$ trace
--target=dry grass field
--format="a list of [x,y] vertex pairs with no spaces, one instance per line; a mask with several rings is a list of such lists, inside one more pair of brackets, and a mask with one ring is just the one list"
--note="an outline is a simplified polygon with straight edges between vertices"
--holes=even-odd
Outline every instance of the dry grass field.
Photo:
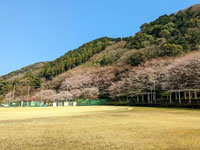
[[200,150],[200,111],[198,110],[153,108],[133,107],[124,107],[104,106],[98,107],[75,107],[43,108],[0,108],[0,150],[54,150],[58,149],[69,150],[118,150],[116,149],[125,150],[132,149],[141,150],[154,150],[158,149],[171,150]]

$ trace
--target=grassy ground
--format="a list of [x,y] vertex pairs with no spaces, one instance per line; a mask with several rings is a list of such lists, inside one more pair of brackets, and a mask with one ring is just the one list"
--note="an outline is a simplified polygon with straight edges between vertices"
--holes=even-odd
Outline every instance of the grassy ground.
[[180,149],[189,150],[200,150],[200,111],[196,110],[176,109],[153,108],[125,107],[103,106],[101,107],[70,107],[48,108],[0,108],[0,149],[3,150],[50,150],[54,149],[75,150],[96,150],[111,149],[115,150],[117,149],[124,150],[128,149],[149,150],[163,149],[170,150],[182,150]]

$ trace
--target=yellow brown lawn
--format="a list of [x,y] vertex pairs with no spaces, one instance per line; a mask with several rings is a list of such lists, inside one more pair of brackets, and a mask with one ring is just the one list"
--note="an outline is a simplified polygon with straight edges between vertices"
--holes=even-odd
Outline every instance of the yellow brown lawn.
[[182,149],[193,150],[200,150],[200,110],[179,109],[132,107],[98,106],[87,107],[67,107],[31,108],[0,108],[0,150],[52,150],[56,149],[71,150],[114,150],[118,149],[123,150],[155,150],[159,149],[170,150],[178,150]]

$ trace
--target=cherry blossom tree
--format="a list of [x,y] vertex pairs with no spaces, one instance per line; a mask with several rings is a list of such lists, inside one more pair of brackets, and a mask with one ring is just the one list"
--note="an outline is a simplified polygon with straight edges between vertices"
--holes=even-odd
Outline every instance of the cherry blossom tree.
[[67,99],[67,98],[71,100],[72,98],[73,100],[73,96],[70,92],[66,91],[62,91],[60,92],[56,94],[55,93],[54,99],[57,100],[62,100],[63,101]]
[[[177,57],[159,58],[148,61],[136,67],[130,66],[124,64],[121,66],[113,67],[109,66],[96,68],[94,69],[88,70],[84,73],[65,78],[71,82],[70,89],[71,93],[77,98],[83,96],[84,98],[84,92],[86,93],[87,89],[93,88],[97,88],[99,91],[99,96],[108,96],[113,99],[119,97],[133,96],[138,93],[149,92],[154,84],[157,91],[167,91],[171,89],[175,89],[196,88],[200,89],[200,52],[192,52],[192,53]],[[66,83],[62,82],[60,90],[66,90]]]
[[55,99],[56,92],[53,90],[50,89],[46,90],[41,90],[41,91],[36,93],[34,97],[38,99],[39,100],[43,99],[41,100],[44,101],[54,101]]
[[81,89],[74,89],[69,92],[73,95],[73,97],[78,99],[78,97],[79,99],[82,93]]
[[82,90],[81,94],[81,98],[88,99],[98,99],[99,95],[99,89],[95,87],[90,87],[92,88],[86,88]]
[[176,58],[156,59],[147,62],[137,67],[134,67],[128,68],[129,71],[125,73],[121,73],[118,77],[118,79],[116,82],[112,82],[111,86],[108,89],[111,98],[113,98],[123,96],[132,96],[138,93],[149,91],[151,87],[155,84],[157,90],[167,91],[168,90],[173,89],[196,88],[200,89],[200,72],[199,68],[200,64],[200,54],[199,52],[195,52],[181,57]]
[[13,100],[13,96],[12,92],[10,92],[6,94],[5,97],[6,102],[12,102]]
[[[103,95],[107,94],[108,93],[107,89],[110,85],[112,81],[115,77],[113,69],[113,67],[99,67],[101,68],[96,68],[88,71],[82,74],[75,75],[71,77],[65,79],[67,80],[71,81],[69,82],[71,83],[69,88],[72,93],[74,97],[80,97],[81,94],[83,89],[88,88],[94,88],[94,87],[98,89],[100,94]],[[63,81],[61,85],[60,90],[67,90],[67,86],[65,81]]]

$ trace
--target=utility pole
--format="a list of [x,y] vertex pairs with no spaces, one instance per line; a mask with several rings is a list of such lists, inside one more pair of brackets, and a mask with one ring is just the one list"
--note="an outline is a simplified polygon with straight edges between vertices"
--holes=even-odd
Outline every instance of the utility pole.
[[154,99],[156,105],[156,94],[155,85],[155,81],[154,84]]
[[153,96],[152,92],[153,94],[152,89],[152,85],[150,88],[151,92],[150,97],[150,102],[151,104],[153,100]]
[[120,102],[120,98],[121,90],[119,86],[119,88],[119,104]]
[[68,97],[69,88],[70,84],[70,81],[68,80],[66,80],[67,89],[67,93],[66,97],[67,95],[66,102],[69,98]]
[[42,88],[40,98],[41,103],[42,103],[43,95],[43,85]]
[[30,89],[30,86],[28,86],[27,97],[27,108],[28,106],[28,102]]
[[14,83],[13,90],[13,103],[15,100],[15,85]]

